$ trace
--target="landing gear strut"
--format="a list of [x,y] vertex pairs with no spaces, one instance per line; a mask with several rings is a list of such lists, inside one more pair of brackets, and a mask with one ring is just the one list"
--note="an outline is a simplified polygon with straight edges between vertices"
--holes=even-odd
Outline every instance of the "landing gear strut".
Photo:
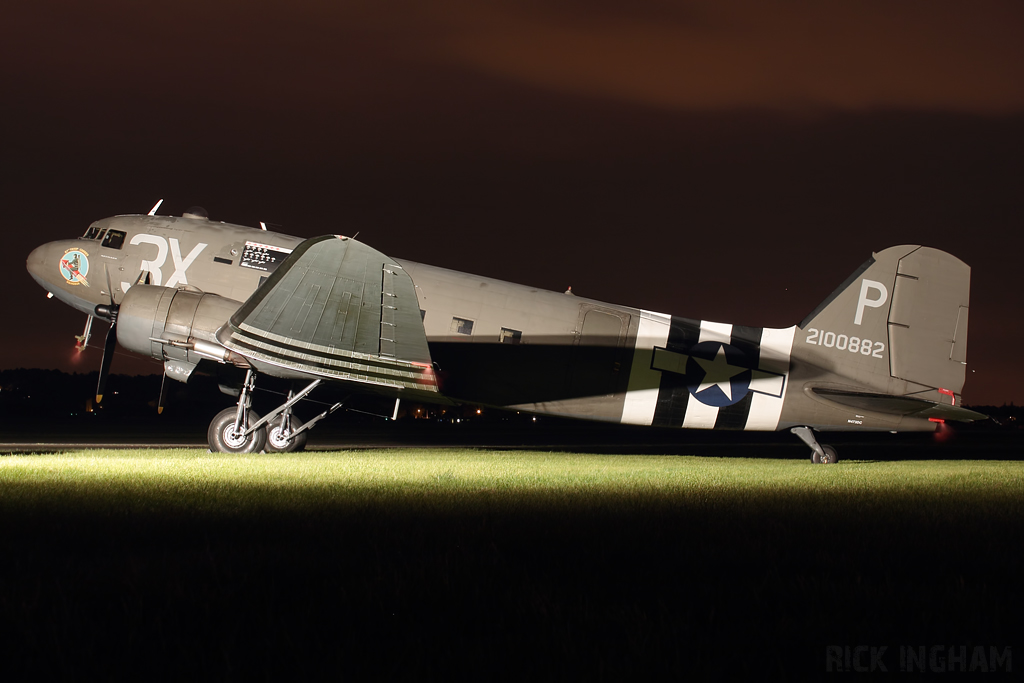
[[288,400],[277,415],[268,415],[268,421],[267,425],[268,435],[267,447],[269,451],[284,452],[300,451],[304,449],[307,439],[308,431],[302,429],[304,425],[292,412],[292,405],[308,393],[320,382],[316,379],[297,399],[293,391],[289,391]]
[[837,462],[838,458],[836,449],[832,446],[819,444],[811,428],[804,426],[790,428],[792,433],[797,436],[812,449],[811,459],[814,464],[833,464]]
[[267,427],[268,431],[267,446],[267,451],[286,452],[300,451],[305,448],[308,431],[297,431],[303,427],[302,421],[290,413],[280,415],[270,422]]
[[249,409],[251,402],[251,393],[255,387],[255,372],[249,368],[241,390],[237,407],[224,410],[215,417],[209,428],[208,436],[211,450],[219,452],[238,453],[260,452],[266,447],[269,451],[286,452],[302,450],[306,443],[308,430],[321,420],[342,407],[343,402],[338,402],[306,423],[302,423],[292,412],[292,407],[316,388],[323,381],[319,379],[314,380],[298,393],[290,392],[286,402],[262,418]]
[[211,451],[227,453],[250,453],[262,451],[266,443],[267,435],[257,414],[250,410],[251,400],[251,393],[255,385],[255,372],[249,368],[241,389],[237,406],[220,412],[212,421],[208,430],[208,439]]

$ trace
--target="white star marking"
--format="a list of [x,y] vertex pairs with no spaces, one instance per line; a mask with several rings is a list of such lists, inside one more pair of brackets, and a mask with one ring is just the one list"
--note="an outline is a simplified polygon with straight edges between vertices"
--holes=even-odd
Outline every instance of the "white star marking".
[[749,368],[733,366],[728,363],[724,346],[720,346],[718,352],[713,360],[708,360],[693,356],[694,360],[705,370],[705,376],[695,393],[699,393],[713,386],[718,386],[730,401],[732,400],[731,378],[748,370]]

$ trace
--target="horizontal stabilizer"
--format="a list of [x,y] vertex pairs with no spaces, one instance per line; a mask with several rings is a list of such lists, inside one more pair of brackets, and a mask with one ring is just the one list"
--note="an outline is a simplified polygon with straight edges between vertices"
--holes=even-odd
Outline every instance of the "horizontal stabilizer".
[[988,419],[986,415],[964,408],[906,396],[897,396],[885,394],[856,392],[819,388],[811,389],[819,397],[850,408],[888,414],[957,421],[971,421]]
[[331,236],[312,238],[300,244],[218,333],[218,340],[228,348],[253,361],[257,365],[277,367],[307,375],[400,388],[438,391],[412,278],[390,257],[350,238]]

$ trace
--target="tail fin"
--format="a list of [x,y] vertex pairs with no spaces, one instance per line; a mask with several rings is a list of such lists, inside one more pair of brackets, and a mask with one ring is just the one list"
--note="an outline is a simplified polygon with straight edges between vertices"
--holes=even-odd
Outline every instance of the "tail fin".
[[905,245],[888,248],[875,254],[799,325],[806,343],[801,344],[797,334],[798,353],[815,364],[859,385],[892,394],[918,394],[935,392],[958,404],[953,395],[962,393],[965,377],[970,268],[952,255],[929,247]]

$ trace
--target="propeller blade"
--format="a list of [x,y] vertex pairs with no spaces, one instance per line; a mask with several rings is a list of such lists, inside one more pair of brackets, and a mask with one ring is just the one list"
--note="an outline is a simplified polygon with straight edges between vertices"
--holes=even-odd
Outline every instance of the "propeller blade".
[[107,293],[111,308],[115,305],[109,270],[106,263],[104,263],[103,266],[106,279]]
[[111,324],[106,336],[103,355],[102,357],[96,394],[96,403],[98,404],[102,402],[111,362],[117,340],[116,331],[116,318]]
[[168,389],[166,371],[162,376],[161,386],[157,404],[157,410],[159,416],[163,411]]

